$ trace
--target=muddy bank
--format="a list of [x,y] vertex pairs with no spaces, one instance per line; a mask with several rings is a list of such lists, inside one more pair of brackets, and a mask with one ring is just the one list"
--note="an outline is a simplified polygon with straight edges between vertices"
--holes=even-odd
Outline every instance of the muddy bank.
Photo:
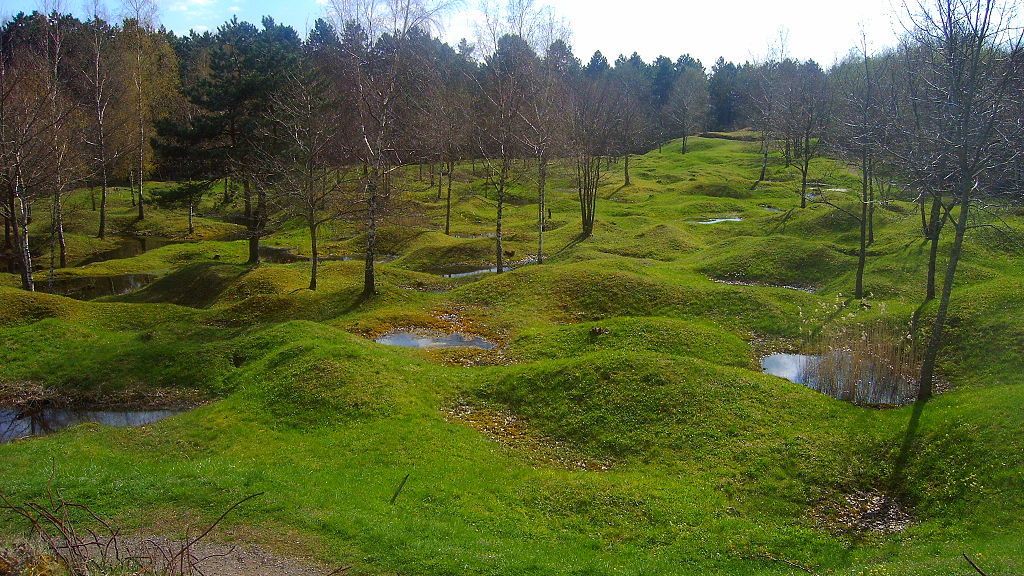
[[60,389],[30,382],[0,382],[0,408],[14,409],[24,411],[35,409],[58,409],[104,411],[157,410],[173,410],[182,411],[194,408],[208,401],[210,397],[196,389],[180,388],[175,389],[142,387],[116,391]]

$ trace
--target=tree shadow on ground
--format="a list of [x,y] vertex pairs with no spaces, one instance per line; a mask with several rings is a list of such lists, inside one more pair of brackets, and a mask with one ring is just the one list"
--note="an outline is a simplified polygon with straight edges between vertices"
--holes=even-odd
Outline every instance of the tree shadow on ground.
[[891,494],[899,494],[905,485],[905,473],[911,454],[912,449],[918,436],[922,414],[927,403],[928,399],[919,399],[914,403],[912,413],[891,473],[888,483],[888,489]]

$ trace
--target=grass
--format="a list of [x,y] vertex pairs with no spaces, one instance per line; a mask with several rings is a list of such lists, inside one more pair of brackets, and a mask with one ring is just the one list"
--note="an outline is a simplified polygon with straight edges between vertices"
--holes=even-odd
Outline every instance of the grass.
[[[205,200],[197,242],[166,246],[137,256],[58,271],[60,275],[153,274],[159,279],[140,292],[88,302],[18,291],[10,274],[0,282],[0,383],[35,382],[76,395],[184,389],[207,404],[142,430],[83,425],[59,434],[0,446],[0,487],[16,500],[40,497],[50,484],[134,529],[172,532],[183,517],[209,520],[244,494],[266,492],[229,519],[228,527],[266,545],[303,550],[363,574],[790,574],[787,564],[765,560],[765,553],[832,574],[962,573],[965,550],[993,574],[1024,572],[1024,412],[1024,329],[1020,326],[1024,273],[1018,253],[980,234],[969,238],[939,372],[954,388],[925,405],[880,411],[856,407],[758,372],[757,358],[766,351],[798,348],[812,331],[848,326],[908,325],[920,303],[927,253],[909,203],[880,209],[867,271],[868,309],[851,300],[857,235],[849,219],[825,205],[799,210],[799,179],[775,157],[766,182],[751,190],[759,168],[758,144],[733,138],[693,138],[685,156],[676,142],[631,161],[633,185],[623,187],[622,164],[614,165],[600,192],[596,233],[582,240],[569,165],[554,165],[550,178],[553,228],[546,236],[549,260],[505,274],[448,280],[433,273],[492,264],[493,194],[468,165],[458,168],[452,213],[455,238],[442,235],[444,207],[411,169],[402,184],[413,207],[382,228],[382,252],[396,257],[379,267],[380,296],[361,300],[361,261],[326,262],[317,292],[307,291],[308,263],[245,266],[246,247],[227,222],[238,207]],[[861,490],[888,493],[915,519],[906,531],[890,535],[830,532],[815,518]],[[462,355],[389,348],[364,338],[400,326],[429,326],[481,334],[503,344],[495,354]],[[515,181],[505,213],[508,249],[521,259],[537,250],[529,170]],[[504,443],[448,415],[456,403],[484,407],[516,416],[532,442]],[[184,212],[150,205],[146,222],[133,222],[128,198],[115,197],[112,220],[117,231],[184,238]],[[68,231],[73,263],[116,242],[88,239],[96,219],[82,190]],[[359,257],[363,240],[357,226],[339,223],[324,232],[326,253]],[[584,470],[532,455],[530,445],[609,463],[609,470]],[[855,188],[846,167],[816,159],[811,174],[830,188]],[[300,226],[285,225],[267,243],[308,254],[308,240]],[[703,226],[694,222],[713,217],[740,217],[743,221]],[[20,530],[10,518],[0,517],[0,534]],[[47,231],[46,211],[38,209],[37,234]],[[394,504],[389,501],[406,473],[410,480]],[[853,203],[856,195],[838,192],[830,200]]]

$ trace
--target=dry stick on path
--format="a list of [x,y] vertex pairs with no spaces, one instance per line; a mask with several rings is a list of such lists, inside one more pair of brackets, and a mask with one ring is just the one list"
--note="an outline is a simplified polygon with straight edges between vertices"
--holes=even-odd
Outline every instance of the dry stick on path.
[[819,576],[817,572],[810,568],[789,559],[777,557],[767,552],[762,552],[757,556],[770,561],[784,564],[792,568],[797,569],[813,576]]
[[411,474],[406,474],[394,493],[390,500],[390,504],[395,504],[398,497],[404,488]]
[[966,553],[962,553],[962,556],[968,563],[979,575],[984,576],[988,576],[987,573],[982,570]]

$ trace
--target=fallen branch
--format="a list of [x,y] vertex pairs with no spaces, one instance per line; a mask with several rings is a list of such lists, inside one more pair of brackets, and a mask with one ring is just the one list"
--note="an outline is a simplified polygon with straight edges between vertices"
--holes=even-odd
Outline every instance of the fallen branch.
[[963,558],[967,561],[970,566],[981,576],[988,576],[966,553],[962,553]]

